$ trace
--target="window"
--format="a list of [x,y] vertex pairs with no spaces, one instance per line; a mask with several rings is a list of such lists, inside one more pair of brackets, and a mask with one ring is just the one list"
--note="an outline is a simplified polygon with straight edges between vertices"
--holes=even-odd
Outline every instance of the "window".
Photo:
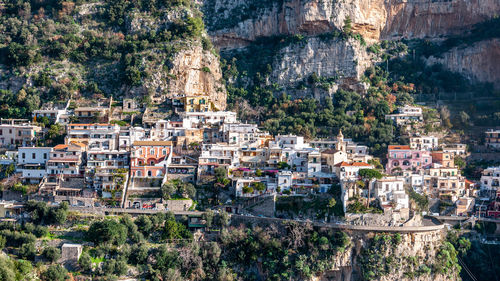
[[150,171],[147,172],[147,173],[150,178],[152,176],[152,172]]
[[150,152],[150,154],[154,155],[155,153],[154,149],[151,149]]
[[22,153],[22,158],[25,159],[25,153]]
[[44,153],[43,155],[43,159],[47,159],[47,153]]
[[0,135],[3,135],[3,131],[4,130],[0,129]]

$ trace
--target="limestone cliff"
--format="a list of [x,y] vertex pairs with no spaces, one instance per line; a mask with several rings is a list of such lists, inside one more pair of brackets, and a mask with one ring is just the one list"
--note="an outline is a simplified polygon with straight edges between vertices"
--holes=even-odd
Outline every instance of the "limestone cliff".
[[347,17],[352,19],[354,30],[361,33],[367,40],[439,37],[457,33],[471,27],[472,25],[500,14],[500,6],[497,0],[342,0],[281,0],[277,1],[255,0],[250,1],[240,0],[205,0],[204,11],[210,33],[213,37],[216,45],[222,48],[232,48],[244,46],[260,37],[295,34],[299,33],[313,35],[342,28]]
[[168,74],[169,77],[166,89],[166,96],[173,97],[182,94],[189,96],[205,95],[209,96],[210,100],[218,110],[223,110],[226,106],[226,92],[224,84],[221,83],[222,76],[218,58],[210,51],[203,50],[201,44],[182,51],[175,56],[171,63],[171,68]]
[[[362,280],[366,279],[367,270],[372,266],[376,267],[376,263],[380,263],[380,272],[375,271],[369,279],[382,281],[399,280],[409,281],[412,280],[427,281],[436,280],[440,281],[451,280],[457,280],[458,274],[458,268],[451,269],[447,274],[437,273],[429,269],[439,263],[438,258],[438,254],[443,244],[442,232],[436,231],[430,232],[423,232],[400,234],[401,240],[398,244],[392,240],[388,240],[389,237],[396,237],[385,234],[377,234],[368,232],[352,234],[351,245],[343,252],[337,254],[335,266],[331,270],[325,271],[323,275],[311,279],[316,281],[337,280]],[[367,265],[374,253],[378,253],[377,258],[385,261],[376,260],[370,261],[375,264]],[[385,271],[383,265],[388,265]]]
[[[263,0],[204,0],[203,12],[208,31],[214,43],[224,54],[231,50],[245,48],[264,38],[300,35],[314,37],[344,29],[346,19],[350,18],[352,22],[352,32],[361,34],[368,45],[383,40],[414,39],[431,39],[439,41],[449,36],[459,34],[471,29],[473,25],[492,18],[500,13],[500,2],[496,0],[279,0],[272,1]],[[270,81],[289,88],[293,96],[325,96],[317,90],[292,90],[298,81],[314,72],[323,77],[341,73],[345,76],[338,81],[338,86],[363,90],[362,85],[355,81],[366,68],[373,63],[362,47],[346,43],[333,42],[332,46],[327,46],[314,39],[304,45],[290,46],[282,50],[273,59],[273,71]],[[474,48],[468,51],[456,52],[447,56],[440,62],[451,70],[460,72],[479,81],[497,81],[498,77],[493,60],[489,66],[484,56],[468,66],[459,62],[470,60],[467,58],[463,59],[459,56],[468,53],[478,54],[479,50]],[[489,43],[483,43],[481,48],[483,55]],[[491,58],[495,56],[495,51],[490,51],[486,57]]]
[[305,80],[314,73],[321,77],[334,77],[336,85],[328,88],[315,88],[312,92],[313,96],[318,99],[324,94],[330,95],[336,91],[338,85],[355,90],[362,90],[362,85],[358,82],[365,69],[371,64],[370,57],[359,41],[352,39],[346,40],[337,38],[326,40],[317,37],[313,37],[306,40],[306,42],[301,44],[293,44],[280,50],[274,59],[270,80],[275,83],[283,87],[290,87],[287,92],[296,96],[304,96],[306,90],[297,89],[297,84]]
[[500,88],[500,39],[491,39],[493,40],[480,41],[468,47],[459,46],[452,49],[438,57],[431,57],[427,59],[427,64],[441,64],[449,70],[460,73],[471,80],[479,82],[488,82],[493,84],[495,88]]

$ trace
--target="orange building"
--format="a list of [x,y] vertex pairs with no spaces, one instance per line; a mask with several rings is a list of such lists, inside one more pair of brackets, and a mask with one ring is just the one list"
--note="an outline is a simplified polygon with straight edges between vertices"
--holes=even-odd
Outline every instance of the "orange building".
[[172,142],[170,141],[137,141],[133,143],[131,158],[131,172],[133,177],[154,177],[158,178],[165,176],[166,166],[171,162]]

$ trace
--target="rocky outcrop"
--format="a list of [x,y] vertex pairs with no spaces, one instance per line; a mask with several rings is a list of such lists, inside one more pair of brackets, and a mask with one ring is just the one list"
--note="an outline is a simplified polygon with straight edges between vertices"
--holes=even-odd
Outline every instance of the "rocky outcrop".
[[[161,50],[146,50],[147,59],[143,63],[148,74],[140,87],[132,88],[129,92],[129,97],[138,94],[150,94],[154,103],[161,103],[168,99],[177,98],[185,96],[207,96],[217,110],[224,110],[226,106],[226,91],[225,86],[222,82],[222,75],[218,57],[212,49],[203,47],[200,38],[174,42],[171,48],[176,51],[168,54]],[[143,13],[132,13],[127,20],[127,28],[129,33],[134,34],[160,30],[175,21],[187,16],[192,17],[195,11],[182,9],[169,11],[162,16],[160,20],[154,19]]]
[[[292,87],[288,93],[296,93],[297,96],[303,96],[303,93],[296,89],[297,84],[305,80],[314,73],[318,76],[326,78],[335,77],[335,83],[339,86],[352,89],[359,89],[361,86],[358,81],[367,67],[371,64],[370,57],[359,41],[352,39],[346,40],[338,38],[330,39],[325,40],[317,37],[312,37],[307,39],[304,43],[293,44],[281,49],[275,57],[273,64],[270,80],[283,87]],[[313,94],[317,99],[319,95],[325,95],[325,93],[319,93],[317,89]],[[336,91],[336,87],[332,87],[332,93]],[[321,90],[329,92],[325,88]]]
[[204,11],[207,25],[216,45],[221,48],[236,48],[248,45],[257,38],[262,37],[296,34],[315,35],[329,31],[343,28],[344,20],[348,17],[352,19],[354,31],[360,33],[369,41],[384,39],[417,38],[439,37],[459,33],[475,24],[500,14],[500,3],[496,0],[342,0],[282,0],[278,1],[258,0],[204,0]]
[[218,110],[222,110],[226,108],[226,90],[222,80],[222,75],[219,60],[212,52],[203,50],[201,45],[184,50],[177,54],[170,64],[171,68],[168,74],[169,77],[167,87],[167,91],[163,94],[170,98],[180,95],[193,96],[206,95]]
[[495,88],[500,89],[500,39],[493,39],[491,40],[481,41],[467,47],[462,46],[456,47],[443,54],[439,57],[431,57],[427,59],[427,63],[431,65],[437,63],[441,64],[447,69],[460,73],[472,81],[492,83]]

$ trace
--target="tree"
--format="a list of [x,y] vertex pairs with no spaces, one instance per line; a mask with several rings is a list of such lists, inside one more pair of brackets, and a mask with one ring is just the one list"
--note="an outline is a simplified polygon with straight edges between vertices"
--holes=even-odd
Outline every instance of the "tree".
[[214,212],[211,210],[207,210],[202,214],[202,218],[205,220],[206,226],[207,227],[209,228],[212,227],[214,215]]
[[242,189],[243,193],[246,194],[253,193],[254,191],[254,189],[250,186],[244,186]]
[[92,261],[90,256],[87,252],[83,252],[80,257],[78,263],[81,269],[86,272],[91,272],[92,270]]
[[153,228],[153,225],[150,219],[147,215],[140,215],[135,221],[135,225],[136,223],[138,230],[144,235],[148,237]]
[[282,162],[278,162],[277,164],[277,168],[280,170],[289,169],[291,168],[289,164],[286,162],[280,161]]
[[117,260],[115,266],[115,274],[118,276],[122,276],[126,274],[128,269],[127,263],[123,260]]
[[110,244],[121,245],[126,242],[127,234],[127,228],[123,225],[113,219],[104,219],[106,220],[93,222],[89,228],[87,234],[88,239],[93,242],[97,244]]
[[57,261],[61,256],[60,250],[57,248],[51,246],[44,248],[42,255],[43,253],[44,258],[48,260],[51,263],[53,263]]
[[219,214],[219,224],[221,227],[225,227],[225,226],[229,225],[230,218],[228,213],[224,211],[221,211]]
[[381,179],[383,175],[378,171],[373,169],[360,169],[358,173],[360,177],[366,180],[366,185],[365,185],[368,189],[368,195],[367,206],[369,205],[371,197],[371,190],[370,183],[372,179]]
[[145,264],[147,260],[148,256],[148,248],[146,244],[142,243],[140,244],[136,244],[132,246],[131,254],[129,258],[131,264],[137,265],[140,264]]
[[45,272],[43,272],[42,276],[42,280],[49,281],[63,281],[69,279],[68,273],[66,269],[63,267],[57,264],[58,265],[53,265],[49,266]]
[[186,228],[182,223],[179,223],[174,220],[170,219],[165,222],[165,226],[163,234],[163,239],[169,240],[182,239],[188,239],[192,238],[192,235]]
[[348,37],[352,35],[352,21],[350,17],[348,16],[347,16],[344,21],[343,32]]
[[67,202],[62,202],[59,206],[55,208],[51,208],[49,212],[49,216],[52,223],[57,224],[59,225],[64,223],[66,220],[68,212],[69,207]]
[[466,167],[466,163],[464,159],[458,156],[457,155],[454,159],[454,164],[460,169],[464,169]]
[[110,275],[114,274],[116,265],[116,260],[112,259],[107,259],[102,265],[102,270],[104,274],[109,276]]
[[161,189],[163,197],[163,198],[167,200],[172,198],[174,195],[178,197],[187,198],[194,198],[196,194],[196,190],[194,186],[190,183],[187,183],[177,179],[174,179],[169,181],[163,185]]
[[470,117],[466,112],[462,111],[459,114],[459,120],[461,124],[463,127],[467,127],[469,125]]
[[265,190],[266,190],[266,185],[262,182],[255,182],[251,185],[258,191],[261,192]]
[[19,256],[23,258],[24,259],[30,260],[34,260],[34,259],[36,255],[36,248],[34,243],[25,243],[27,244],[23,244],[19,250]]
[[229,178],[227,176],[227,171],[224,167],[220,167],[215,169],[214,170],[215,180],[214,184],[213,193],[215,196],[215,202],[218,203],[219,201],[219,194],[221,190],[221,189],[225,189],[230,183],[231,182]]
[[336,198],[331,198],[328,203],[328,208],[333,208],[335,207],[337,203],[335,199]]
[[47,133],[47,139],[46,139],[49,144],[53,144],[62,143],[64,139],[64,137],[63,136],[65,131],[64,126],[63,126],[60,124],[54,124],[52,125],[51,125]]
[[255,172],[255,174],[257,177],[261,177],[263,174],[262,170],[261,169],[257,169]]

